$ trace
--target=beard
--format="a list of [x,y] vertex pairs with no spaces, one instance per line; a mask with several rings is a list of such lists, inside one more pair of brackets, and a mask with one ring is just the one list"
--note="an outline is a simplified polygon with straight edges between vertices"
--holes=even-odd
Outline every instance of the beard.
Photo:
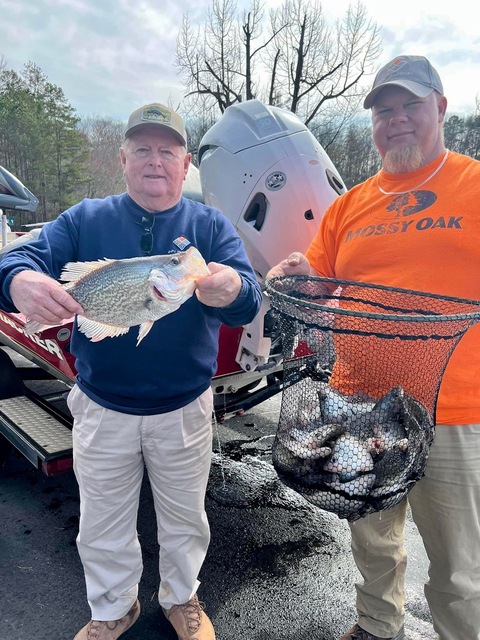
[[425,165],[425,159],[418,144],[390,150],[386,152],[382,162],[384,171],[393,174],[405,173],[414,171]]

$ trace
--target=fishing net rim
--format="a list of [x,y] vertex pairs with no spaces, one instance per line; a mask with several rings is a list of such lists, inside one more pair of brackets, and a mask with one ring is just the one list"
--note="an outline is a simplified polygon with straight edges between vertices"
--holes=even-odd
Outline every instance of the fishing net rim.
[[[282,299],[291,304],[332,314],[396,322],[439,322],[463,320],[480,320],[480,301],[455,297],[432,293],[356,281],[327,278],[318,276],[296,275],[294,276],[278,276],[267,279],[264,285],[265,293],[270,297]],[[279,291],[274,288],[275,283],[293,279],[299,281],[314,281],[327,283],[338,286],[349,285],[367,289],[373,289],[403,294],[413,295],[425,298],[465,304],[478,307],[478,311],[462,314],[422,315],[406,314],[399,316],[392,314],[365,312],[322,305],[311,301],[298,299]],[[333,295],[332,300],[336,299]]]

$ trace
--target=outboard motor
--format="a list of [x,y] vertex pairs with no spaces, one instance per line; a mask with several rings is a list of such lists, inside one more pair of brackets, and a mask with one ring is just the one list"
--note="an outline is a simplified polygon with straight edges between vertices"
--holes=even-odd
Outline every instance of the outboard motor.
[[221,210],[233,223],[243,240],[250,260],[261,281],[269,269],[294,251],[305,252],[316,232],[326,207],[346,188],[333,164],[320,144],[298,117],[291,112],[274,106],[266,106],[257,100],[250,100],[227,108],[221,118],[202,138],[198,152],[200,176],[205,203]]
[[0,166],[0,204],[1,224],[1,243],[0,254],[16,246],[14,243],[24,243],[26,239],[21,239],[17,238],[7,245],[9,229],[7,223],[7,218],[2,209],[24,210],[32,212],[36,211],[38,204],[38,199],[21,183],[19,179],[2,166]]
[[38,204],[38,199],[12,174],[3,167],[0,166],[0,208],[5,209],[24,210],[32,212],[36,211]]
[[[346,191],[346,187],[324,149],[298,117],[288,110],[266,105],[257,100],[250,100],[227,108],[217,123],[210,128],[201,140],[198,153],[201,184],[205,203],[222,211],[233,223],[242,239],[248,256],[260,282],[264,279],[269,269],[295,251],[305,252],[316,233],[325,210],[334,199]],[[268,314],[269,304],[265,297],[262,309],[253,322],[244,328],[235,360],[247,371],[264,366],[269,360],[271,345]]]
[[190,163],[187,174],[184,181],[182,189],[182,195],[188,198],[197,201],[202,202],[204,201],[202,192],[199,172],[198,168],[193,165],[193,163]]

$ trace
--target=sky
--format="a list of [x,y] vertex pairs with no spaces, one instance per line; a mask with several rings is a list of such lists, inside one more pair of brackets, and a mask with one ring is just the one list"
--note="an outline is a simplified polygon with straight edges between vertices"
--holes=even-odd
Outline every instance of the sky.
[[[176,41],[183,15],[188,12],[191,23],[204,23],[207,8],[213,0],[0,0],[0,53],[9,68],[20,73],[25,63],[31,61],[38,65],[51,83],[61,87],[69,103],[80,117],[109,117],[125,123],[130,112],[139,106],[153,101],[178,104],[182,96],[182,83],[175,64]],[[480,100],[480,6],[470,0],[404,0],[397,2],[386,0],[363,0],[368,16],[380,29],[384,49],[378,60],[378,68],[399,54],[425,55],[439,71],[451,112],[472,114],[477,96]],[[333,21],[343,16],[350,3],[346,0],[322,0],[324,14]],[[265,0],[267,7],[279,6],[282,0]],[[237,0],[237,6],[249,7],[249,0]]]

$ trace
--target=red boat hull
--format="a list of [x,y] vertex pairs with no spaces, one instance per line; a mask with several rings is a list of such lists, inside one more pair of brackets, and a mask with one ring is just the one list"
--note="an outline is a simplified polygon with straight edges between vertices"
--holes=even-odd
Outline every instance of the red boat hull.
[[[71,335],[72,323],[48,328],[32,336],[26,336],[24,332],[25,318],[22,314],[12,314],[0,311],[0,342],[10,347],[60,380],[67,383],[73,383],[76,373],[74,359],[69,350],[69,346]],[[243,328],[232,328],[222,325],[220,330],[219,343],[219,355],[215,377],[239,373],[243,370],[235,360]]]

